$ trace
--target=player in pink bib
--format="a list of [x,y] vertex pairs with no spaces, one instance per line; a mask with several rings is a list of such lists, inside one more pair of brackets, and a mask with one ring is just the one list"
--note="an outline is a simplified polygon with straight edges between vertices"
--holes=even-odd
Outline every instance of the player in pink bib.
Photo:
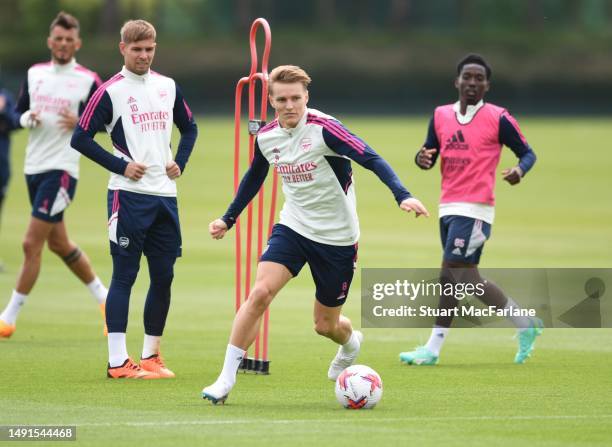
[[[536,161],[536,157],[520,130],[517,122],[506,109],[483,101],[490,87],[491,68],[481,56],[470,53],[458,63],[455,85],[459,93],[459,99],[456,103],[437,107],[430,122],[426,142],[415,158],[416,164],[422,169],[431,169],[439,157],[441,168],[442,180],[439,210],[441,239],[444,252],[440,282],[482,283],[485,294],[479,297],[486,305],[508,310],[509,317],[518,330],[519,348],[515,358],[515,363],[523,363],[530,356],[536,337],[542,332],[542,323],[539,319],[516,315],[519,306],[495,284],[480,277],[478,266],[485,241],[489,238],[494,217],[496,171],[504,144],[509,147],[520,160],[516,166],[502,171],[503,179],[511,185],[517,185]],[[440,351],[449,331],[457,304],[455,297],[441,295],[439,305],[439,314],[427,344],[413,351],[400,353],[400,361],[414,365],[436,365]]]

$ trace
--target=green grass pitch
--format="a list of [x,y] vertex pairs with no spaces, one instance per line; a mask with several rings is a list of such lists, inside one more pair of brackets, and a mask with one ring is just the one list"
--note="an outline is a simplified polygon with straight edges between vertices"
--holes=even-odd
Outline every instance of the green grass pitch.
[[[339,407],[326,373],[336,345],[316,335],[312,328],[313,287],[307,268],[283,290],[272,305],[270,342],[271,376],[241,375],[225,406],[213,406],[199,397],[202,387],[212,382],[220,370],[233,314],[233,233],[221,242],[209,239],[207,223],[223,213],[232,196],[232,122],[223,119],[201,118],[199,142],[178,188],[185,252],[177,265],[171,308],[162,350],[177,379],[166,381],[112,381],[105,379],[106,348],[97,307],[87,291],[50,252],[45,251],[41,277],[21,314],[14,337],[0,342],[0,424],[52,424],[77,425],[77,443],[84,445],[340,445],[603,446],[612,445],[612,330],[548,329],[538,341],[534,357],[521,367],[512,363],[516,346],[511,329],[452,330],[438,366],[431,368],[406,367],[398,362],[398,353],[425,341],[430,330],[367,329],[359,362],[374,367],[382,376],[385,391],[380,405],[372,411],[350,412]],[[515,188],[498,180],[496,222],[482,260],[482,267],[612,267],[612,227],[610,120],[521,118],[522,129],[539,157],[534,170]],[[347,126],[365,139],[390,162],[410,190],[425,203],[434,217],[417,220],[399,211],[388,191],[372,173],[355,166],[359,214],[361,219],[360,267],[437,267],[441,256],[436,215],[440,172],[421,172],[413,163],[414,154],[424,139],[427,119],[341,117]],[[100,277],[109,284],[111,269],[106,230],[106,172],[84,159],[76,199],[67,213],[67,225],[74,240],[89,254]],[[20,242],[30,215],[21,171],[26,133],[16,134],[12,150],[14,175],[2,218],[0,254],[7,270],[0,275],[0,307],[6,306],[21,260]],[[134,359],[139,356],[143,336],[142,309],[147,286],[145,262],[133,291],[128,332],[128,348]],[[358,272],[345,311],[358,328],[360,276]],[[515,163],[513,153],[505,148],[499,171]]]

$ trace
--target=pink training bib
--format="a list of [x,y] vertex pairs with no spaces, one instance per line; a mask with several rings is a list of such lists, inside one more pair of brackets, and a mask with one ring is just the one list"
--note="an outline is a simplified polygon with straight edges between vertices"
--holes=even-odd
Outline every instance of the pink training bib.
[[499,141],[499,127],[500,117],[507,113],[506,109],[486,103],[476,113],[472,120],[466,124],[459,124],[452,104],[435,108],[434,117],[435,130],[440,144],[440,152],[442,180],[440,203],[460,202],[481,203],[489,205],[494,205],[495,172],[500,159],[502,145]]

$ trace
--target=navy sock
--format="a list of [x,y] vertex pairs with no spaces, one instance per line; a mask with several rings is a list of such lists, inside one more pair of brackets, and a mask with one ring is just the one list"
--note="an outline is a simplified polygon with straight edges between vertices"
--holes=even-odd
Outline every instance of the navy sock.
[[113,255],[113,274],[106,302],[106,320],[109,333],[119,332],[125,334],[127,327],[130,295],[132,287],[136,279],[139,270],[140,262],[140,255],[134,256],[129,256]]
[[150,281],[150,285],[145,304],[143,317],[144,321],[145,332],[147,335],[162,336],[165,325],[170,303],[171,295],[171,285],[174,277],[173,268],[177,257],[167,256],[149,256],[147,258],[149,269]]

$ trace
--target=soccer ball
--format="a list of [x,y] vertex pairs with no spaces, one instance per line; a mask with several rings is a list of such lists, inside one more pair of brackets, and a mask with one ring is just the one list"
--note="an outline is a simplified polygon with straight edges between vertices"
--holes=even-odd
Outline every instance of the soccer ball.
[[336,398],[341,405],[348,409],[368,409],[372,408],[380,401],[383,391],[383,386],[382,381],[378,373],[368,366],[362,365],[354,365],[345,369],[337,378],[335,388]]

